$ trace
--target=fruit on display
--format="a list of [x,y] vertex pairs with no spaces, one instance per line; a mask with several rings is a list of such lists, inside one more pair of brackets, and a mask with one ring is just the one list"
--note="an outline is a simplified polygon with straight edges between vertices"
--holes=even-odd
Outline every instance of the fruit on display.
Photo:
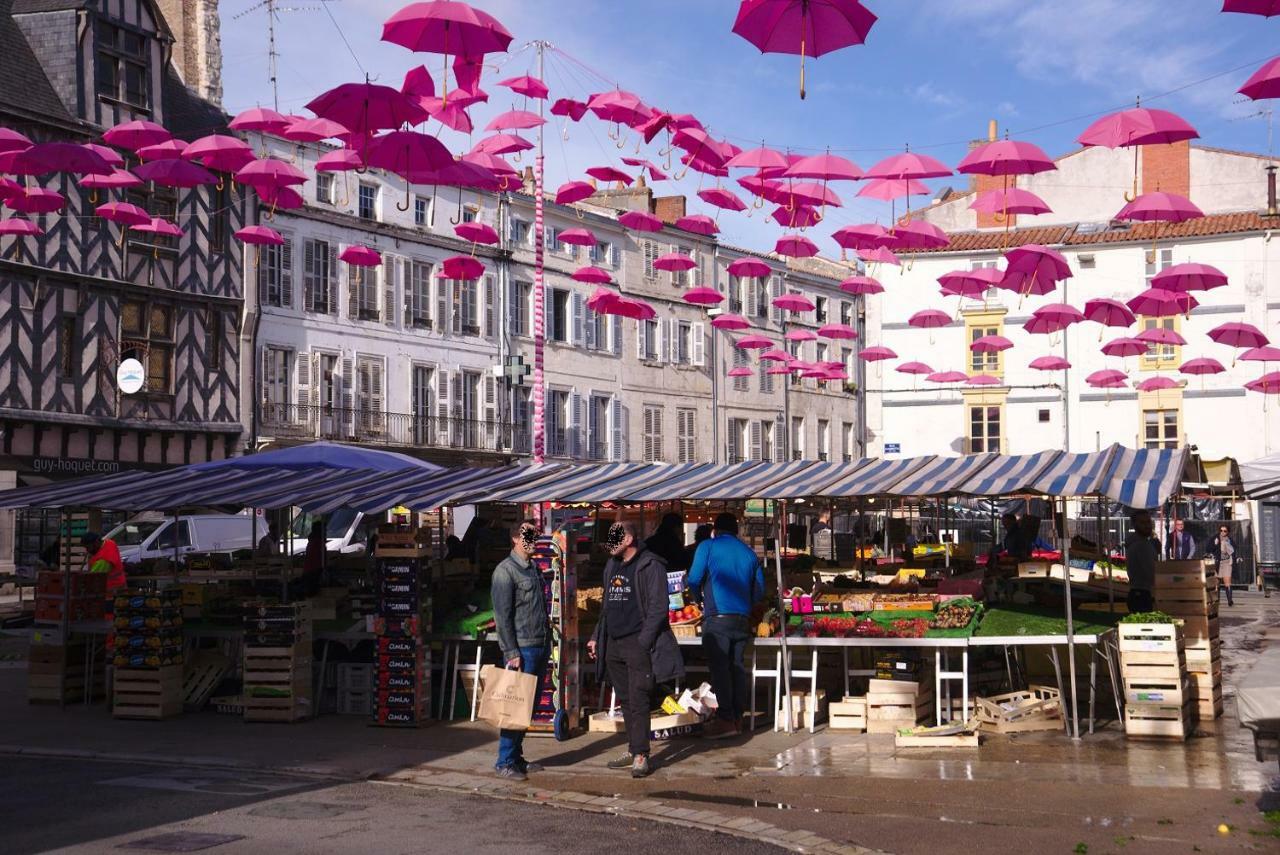
[[922,638],[929,627],[929,621],[923,618],[916,618],[912,619],[901,619],[892,621],[891,628],[893,636],[900,638]]
[[673,624],[684,624],[696,622],[702,617],[702,613],[697,605],[689,604],[680,609],[669,610],[669,622]]
[[977,609],[974,605],[966,603],[949,603],[939,607],[932,621],[929,622],[929,628],[938,629],[961,629],[969,626]]

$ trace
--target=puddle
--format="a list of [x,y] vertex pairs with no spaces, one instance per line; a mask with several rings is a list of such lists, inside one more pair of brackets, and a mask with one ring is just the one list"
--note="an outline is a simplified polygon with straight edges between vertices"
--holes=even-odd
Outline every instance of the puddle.
[[[790,810],[801,809],[791,804],[733,796],[717,796],[681,791],[657,791],[646,794],[652,798],[667,799],[676,801],[723,805],[727,806],[774,810]],[[816,813],[821,811],[815,808],[803,808]]]

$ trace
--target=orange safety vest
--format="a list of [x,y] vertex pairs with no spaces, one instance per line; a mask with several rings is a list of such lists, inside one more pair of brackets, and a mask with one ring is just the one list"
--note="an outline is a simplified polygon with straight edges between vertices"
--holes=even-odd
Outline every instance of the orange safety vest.
[[121,556],[117,546],[112,540],[107,539],[101,542],[99,548],[88,560],[89,572],[94,573],[107,572],[106,590],[110,592],[127,586],[127,578]]

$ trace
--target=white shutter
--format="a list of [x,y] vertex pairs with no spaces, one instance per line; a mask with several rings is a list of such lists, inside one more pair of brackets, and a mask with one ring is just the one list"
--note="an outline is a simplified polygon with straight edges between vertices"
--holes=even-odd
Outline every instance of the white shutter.
[[381,315],[383,323],[392,327],[396,327],[397,280],[400,263],[398,258],[388,253],[384,258],[382,267],[383,285],[383,302]]
[[611,459],[615,461],[622,461],[627,459],[627,454],[625,444],[626,426],[625,421],[625,410],[618,395],[614,395],[611,404],[611,427],[612,431],[611,450]]
[[750,452],[752,461],[762,461],[763,449],[762,424],[758,421],[752,421],[750,424],[750,442],[751,448]]
[[[549,285],[543,285],[543,329],[544,341],[549,341],[552,337],[552,326],[551,319],[553,312],[552,290]],[[536,314],[533,319],[536,324]],[[531,329],[531,336],[534,334]]]
[[610,263],[613,268],[617,268],[621,264],[620,249],[616,244],[611,243],[609,246],[609,257]]
[[[343,282],[347,283],[347,315],[349,319],[356,319],[359,315],[360,301],[358,289],[358,284],[355,274],[358,269],[344,261],[339,261],[340,275]],[[346,250],[348,244],[339,244],[339,255]]]
[[449,441],[450,411],[450,372],[443,369],[436,371],[437,433],[440,443],[447,445]]
[[738,428],[738,420],[732,418],[728,420],[728,429],[727,433],[728,443],[728,457],[730,462],[736,462],[741,459],[740,436]]
[[281,255],[280,277],[281,301],[282,306],[292,307],[293,267],[292,234],[288,232],[280,232],[284,242],[279,248]]
[[311,399],[311,390],[313,385],[311,355],[304,351],[300,351],[295,355],[296,393],[297,410],[295,414],[294,421],[301,423],[308,420],[310,413],[308,409]]
[[316,275],[318,265],[316,255],[316,242],[308,239],[303,241],[304,256],[303,261],[303,308],[306,313],[314,313],[315,299],[315,288],[324,287]]
[[616,356],[621,356],[622,340],[622,330],[621,317],[616,315],[611,318],[611,347],[612,353]]
[[498,424],[497,409],[497,381],[491,372],[486,372],[484,378],[484,395],[482,416],[483,420],[483,431],[486,438],[485,450],[500,450],[497,441]]
[[355,385],[354,362],[353,358],[343,356],[341,370],[341,406],[343,410],[342,422],[343,434],[350,436],[354,431],[354,423],[353,414],[355,405],[354,400]]
[[596,341],[597,323],[597,314],[590,309],[586,309],[584,304],[583,315],[583,326],[584,338],[581,346],[588,350],[594,350],[605,343]]
[[772,305],[772,301],[782,295],[781,278],[777,276],[771,276],[769,282],[770,308],[771,319],[777,322],[781,322],[784,318],[783,310],[777,307]]
[[758,278],[750,278],[746,296],[747,297],[745,314],[750,317],[759,317],[758,309],[759,301],[758,296],[760,285]]
[[369,367],[371,389],[370,390],[370,406],[371,412],[368,417],[376,430],[381,431],[384,423],[385,388],[384,381],[384,363],[380,360],[370,360]]
[[574,389],[570,396],[570,422],[568,430],[569,438],[566,445],[570,455],[575,458],[580,458],[582,454],[583,405],[583,399]]
[[462,334],[464,325],[466,321],[463,303],[463,282],[459,280],[446,280],[448,284],[450,306],[452,311],[450,330],[457,334]]
[[340,274],[337,245],[331,242],[326,242],[328,254],[327,275],[327,313],[336,317],[340,315],[339,302],[339,278]]
[[583,346],[585,338],[584,328],[585,324],[585,309],[584,298],[580,293],[574,292],[571,296],[571,304],[572,324],[570,336],[570,343],[579,347]]
[[435,328],[442,334],[447,334],[451,331],[450,294],[450,285],[449,281],[436,276],[433,269],[431,278],[437,291],[437,315]]
[[485,275],[484,280],[484,336],[492,338],[497,337],[497,302],[495,281],[493,275]]
[[679,321],[673,318],[668,320],[667,324],[668,330],[667,344],[668,349],[667,356],[668,361],[676,364],[679,360]]
[[705,325],[701,322],[692,323],[691,335],[692,343],[692,359],[693,365],[701,367],[705,365]]
[[644,325],[646,322],[642,320],[636,320],[636,356],[638,360],[643,360],[646,355],[644,349]]

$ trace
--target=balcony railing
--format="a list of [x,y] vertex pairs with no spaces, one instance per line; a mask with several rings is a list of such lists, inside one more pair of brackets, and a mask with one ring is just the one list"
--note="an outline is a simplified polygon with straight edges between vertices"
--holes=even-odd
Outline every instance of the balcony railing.
[[388,413],[358,408],[342,408],[262,403],[259,408],[262,428],[277,437],[286,438],[339,440],[368,444],[404,447],[416,447],[516,454],[528,454],[531,444],[527,428],[509,423],[474,419],[454,418],[443,419],[404,413]]

